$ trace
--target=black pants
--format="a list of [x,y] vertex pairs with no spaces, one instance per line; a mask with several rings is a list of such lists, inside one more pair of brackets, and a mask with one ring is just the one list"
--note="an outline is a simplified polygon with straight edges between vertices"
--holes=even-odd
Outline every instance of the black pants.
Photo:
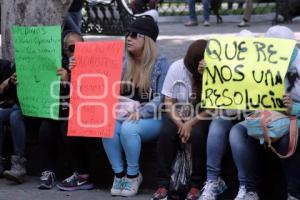
[[[40,147],[42,161],[42,171],[46,170],[55,171],[56,162],[59,155],[62,154],[67,157],[63,159],[68,162],[72,169],[80,174],[87,174],[89,170],[88,171],[90,153],[89,150],[90,144],[95,140],[91,138],[75,137],[67,137],[67,121],[63,120],[57,120],[45,119],[41,124],[39,133]],[[58,147],[62,146],[62,148]]]
[[[175,123],[167,116],[163,124],[161,132],[159,136],[157,149],[158,153],[157,157],[158,159],[158,183],[159,187],[164,187],[169,188],[170,177],[171,175],[172,165],[176,156],[177,151],[180,146],[181,141],[177,133],[178,129]],[[191,184],[190,182],[191,187],[195,187],[200,189],[202,184],[205,180],[206,172],[206,144],[207,136],[210,120],[201,120],[193,127],[191,135],[192,141],[191,140],[192,150],[192,165]]]

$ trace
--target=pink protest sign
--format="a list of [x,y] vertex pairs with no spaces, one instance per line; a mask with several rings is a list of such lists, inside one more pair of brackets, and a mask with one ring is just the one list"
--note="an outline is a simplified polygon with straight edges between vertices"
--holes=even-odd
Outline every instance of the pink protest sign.
[[115,125],[115,108],[118,101],[122,68],[122,60],[124,45],[124,41],[104,41],[102,42],[88,42],[76,43],[75,52],[75,59],[76,65],[73,70],[72,68],[71,81],[70,111],[68,129],[68,136],[94,137],[109,138],[113,137]]

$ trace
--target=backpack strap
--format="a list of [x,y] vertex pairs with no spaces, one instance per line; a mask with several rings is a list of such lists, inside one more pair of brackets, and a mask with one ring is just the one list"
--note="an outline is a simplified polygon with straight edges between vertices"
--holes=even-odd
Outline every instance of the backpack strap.
[[263,131],[265,144],[266,142],[269,148],[270,147],[272,142],[270,137],[269,135],[269,131],[267,126],[268,124],[269,117],[271,116],[271,112],[267,110],[263,110],[261,114],[262,114],[261,117],[262,118],[261,120],[261,124]]
[[289,142],[288,151],[286,155],[282,155],[279,153],[277,151],[272,145],[272,143],[271,139],[269,135],[269,131],[267,127],[268,119],[269,115],[270,117],[270,112],[266,111],[267,112],[263,112],[261,123],[263,129],[265,141],[267,144],[268,148],[269,148],[280,158],[284,159],[289,157],[293,155],[296,150],[297,146],[298,138],[298,132],[297,117],[295,116],[290,116],[290,134]]

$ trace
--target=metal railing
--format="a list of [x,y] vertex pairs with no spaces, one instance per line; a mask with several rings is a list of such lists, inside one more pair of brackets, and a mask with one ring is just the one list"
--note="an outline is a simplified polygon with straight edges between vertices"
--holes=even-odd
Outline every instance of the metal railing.
[[[88,0],[90,1],[85,1],[83,10],[82,31],[84,33],[95,34],[118,35],[122,35],[126,29],[128,25],[134,18],[130,9],[129,6],[131,0]],[[188,15],[188,7],[187,0],[164,0],[159,4],[158,9],[160,16],[181,16]],[[220,15],[237,14],[242,14],[244,9],[243,8],[244,0],[224,0],[219,11]],[[268,13],[275,12],[276,6],[275,0],[254,0],[254,7],[253,14],[264,14]],[[200,0],[196,2],[196,11],[198,15],[201,15],[202,9],[202,5]]]
[[[160,14],[160,16],[181,16],[188,15],[188,6],[187,1],[183,0],[167,0],[160,4],[160,5],[158,9]],[[219,13],[222,15],[227,15],[232,14],[234,15],[238,14],[242,14],[244,10],[244,0],[224,0],[221,6]],[[273,12],[275,11],[276,4],[275,1],[254,1],[253,7],[254,7],[253,13],[256,14],[263,14]],[[199,16],[203,11],[201,2],[197,0],[196,5],[196,12]]]
[[128,25],[134,18],[127,6],[124,6],[124,3],[120,2],[123,0],[102,0],[104,1],[99,1],[91,3],[86,1],[84,3],[84,7],[82,11],[83,16],[82,19],[82,26],[81,28],[83,33],[95,34],[116,35],[122,35],[126,29]]

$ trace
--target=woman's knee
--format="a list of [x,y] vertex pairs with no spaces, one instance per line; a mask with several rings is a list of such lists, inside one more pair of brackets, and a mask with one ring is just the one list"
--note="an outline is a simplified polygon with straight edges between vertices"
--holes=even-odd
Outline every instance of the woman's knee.
[[229,141],[232,148],[239,144],[242,144],[248,136],[247,135],[247,130],[245,126],[241,124],[239,124],[235,125],[235,126],[231,128],[229,136]]
[[220,138],[224,137],[225,134],[229,134],[229,132],[232,126],[233,122],[230,120],[223,119],[221,118],[217,118],[219,119],[214,119],[211,123],[209,129],[209,137],[213,137]]
[[125,121],[122,125],[120,131],[120,137],[125,139],[129,137],[136,136],[139,134],[140,128],[138,122],[130,122]]
[[23,119],[22,114],[20,110],[15,110],[11,112],[10,117],[10,123],[21,123]]

